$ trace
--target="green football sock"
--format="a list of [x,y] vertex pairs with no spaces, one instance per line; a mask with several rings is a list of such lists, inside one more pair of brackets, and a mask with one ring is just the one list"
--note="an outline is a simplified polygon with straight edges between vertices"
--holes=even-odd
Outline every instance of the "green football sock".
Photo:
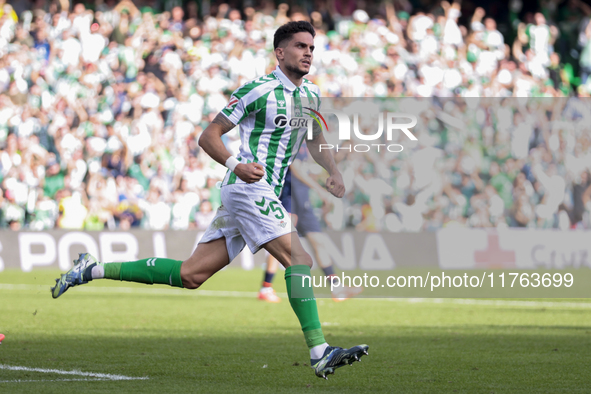
[[166,284],[177,287],[183,287],[180,273],[181,261],[164,258],[152,258],[135,261],[120,263],[104,263],[104,278],[117,280],[143,283],[150,284]]
[[[289,301],[294,311],[300,322],[308,348],[310,349],[318,345],[324,344],[326,341],[324,337],[318,315],[317,306],[312,287],[310,269],[307,265],[295,265],[287,268],[285,272],[285,277]],[[304,280],[307,276],[310,280]]]

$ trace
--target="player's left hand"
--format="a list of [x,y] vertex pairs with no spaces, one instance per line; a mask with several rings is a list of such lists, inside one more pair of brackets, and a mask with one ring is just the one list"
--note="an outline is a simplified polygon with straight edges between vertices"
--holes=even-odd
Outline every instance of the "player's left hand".
[[326,182],[326,186],[327,190],[337,198],[342,198],[345,193],[345,189],[343,180],[341,174],[337,173],[332,175],[328,178]]

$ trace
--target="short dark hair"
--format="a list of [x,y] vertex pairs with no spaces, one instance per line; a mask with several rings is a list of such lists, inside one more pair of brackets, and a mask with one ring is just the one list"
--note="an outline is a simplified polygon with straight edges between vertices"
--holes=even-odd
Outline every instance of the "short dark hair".
[[301,32],[309,32],[314,38],[316,33],[314,27],[309,22],[305,21],[293,21],[285,24],[279,27],[276,31],[274,35],[274,50],[281,46],[283,42],[287,40],[291,40],[294,34]]

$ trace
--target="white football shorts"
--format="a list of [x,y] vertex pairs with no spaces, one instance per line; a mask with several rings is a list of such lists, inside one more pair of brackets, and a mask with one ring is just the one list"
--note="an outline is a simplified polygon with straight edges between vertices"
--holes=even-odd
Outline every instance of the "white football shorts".
[[253,184],[240,183],[225,185],[221,188],[221,197],[222,203],[215,216],[199,243],[207,243],[222,237],[226,237],[226,245],[231,262],[247,244],[253,254],[259,251],[263,245],[281,236],[295,231],[292,226],[290,217],[271,187],[266,181],[262,180]]

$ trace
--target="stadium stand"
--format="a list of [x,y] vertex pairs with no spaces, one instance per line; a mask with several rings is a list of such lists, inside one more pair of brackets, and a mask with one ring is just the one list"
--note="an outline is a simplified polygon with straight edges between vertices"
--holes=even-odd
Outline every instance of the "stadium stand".
[[[198,149],[197,140],[201,132],[227,102],[232,91],[246,81],[266,74],[276,67],[271,55],[274,29],[288,20],[310,20],[317,29],[315,57],[310,79],[320,86],[325,97],[399,97],[403,100],[427,100],[435,109],[420,119],[424,127],[420,143],[410,149],[418,166],[403,155],[376,162],[363,155],[339,153],[337,159],[351,191],[332,211],[317,199],[316,209],[325,226],[335,229],[355,227],[369,231],[421,231],[455,225],[477,227],[591,228],[591,140],[589,112],[591,85],[591,7],[581,1],[545,2],[541,9],[524,10],[518,1],[510,1],[506,10],[436,2],[425,8],[405,0],[358,9],[354,2],[320,0],[293,5],[264,2],[236,9],[224,3],[198,7],[196,3],[164,2],[159,9],[135,4],[129,0],[96,2],[91,7],[66,1],[0,2],[0,126],[1,228],[41,230],[54,228],[95,230],[138,227],[155,230],[205,228],[220,203],[219,183],[226,171]],[[447,123],[435,120],[442,111],[473,122],[465,133],[452,133]],[[375,167],[379,167],[383,185],[360,192]],[[228,147],[235,150],[238,135],[234,132],[224,136]],[[516,99],[540,97],[521,105]]]

